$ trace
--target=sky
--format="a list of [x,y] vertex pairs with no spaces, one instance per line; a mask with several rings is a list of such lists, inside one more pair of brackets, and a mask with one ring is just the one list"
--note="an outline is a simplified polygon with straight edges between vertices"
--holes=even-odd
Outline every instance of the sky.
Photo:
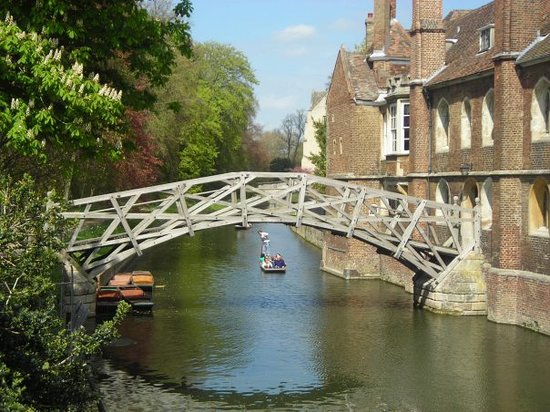
[[[278,128],[286,115],[294,113],[299,109],[310,110],[311,92],[325,90],[331,76],[340,46],[352,50],[363,41],[365,30],[364,22],[368,12],[374,12],[373,0],[192,0],[194,10],[191,19],[191,32],[195,42],[213,41],[233,46],[246,56],[259,82],[254,91],[259,105],[255,121],[267,131]],[[474,9],[488,3],[488,0],[443,0],[443,16],[453,9]],[[411,24],[412,0],[397,0],[397,20],[408,30]]]

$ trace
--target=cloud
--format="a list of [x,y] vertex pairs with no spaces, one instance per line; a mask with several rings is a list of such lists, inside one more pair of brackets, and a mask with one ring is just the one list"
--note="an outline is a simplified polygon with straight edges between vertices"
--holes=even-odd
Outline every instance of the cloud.
[[343,18],[339,18],[331,23],[329,26],[330,29],[336,31],[345,31],[353,29],[357,25],[356,22],[351,22],[353,21]]
[[292,109],[295,105],[295,100],[294,96],[289,96],[277,97],[270,95],[260,99],[260,105],[262,110],[269,109],[283,110]]
[[274,34],[275,39],[284,42],[291,42],[299,40],[307,39],[315,36],[316,30],[313,26],[307,25],[299,25],[289,26],[282,30]]

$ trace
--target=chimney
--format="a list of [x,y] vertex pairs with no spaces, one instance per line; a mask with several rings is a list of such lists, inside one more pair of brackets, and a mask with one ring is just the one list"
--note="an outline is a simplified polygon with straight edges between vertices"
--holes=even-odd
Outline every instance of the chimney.
[[413,45],[411,59],[411,79],[424,79],[428,77],[444,65],[446,48],[445,39],[445,31],[443,27],[442,12],[442,0],[413,0],[413,12],[412,27],[410,32]]
[[536,36],[538,31],[544,26],[544,20],[550,11],[550,3],[548,0],[541,2],[542,10],[538,7],[533,7],[533,0],[495,0],[495,14],[494,18],[495,28],[495,49],[496,53],[515,53],[519,52],[528,46]]
[[373,50],[385,50],[387,43],[388,45],[390,30],[390,0],[374,0],[374,17]]
[[370,52],[372,48],[373,42],[374,19],[374,17],[373,12],[369,12],[365,21],[365,28],[366,32],[365,43],[366,52]]

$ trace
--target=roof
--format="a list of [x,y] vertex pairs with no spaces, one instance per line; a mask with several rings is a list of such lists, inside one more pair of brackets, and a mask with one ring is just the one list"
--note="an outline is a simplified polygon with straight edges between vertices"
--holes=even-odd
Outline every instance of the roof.
[[485,52],[479,53],[479,29],[494,23],[494,1],[477,9],[469,11],[459,11],[450,13],[444,21],[446,32],[446,38],[455,42],[448,50],[446,54],[446,63],[445,67],[433,76],[426,84],[430,86],[456,79],[482,73],[493,69],[493,50],[491,49]]
[[519,55],[516,63],[520,65],[526,65],[535,64],[546,61],[550,60],[550,34],[543,37],[539,37],[529,46],[525,49],[523,53]]
[[374,71],[369,66],[365,61],[365,57],[363,53],[353,53],[341,48],[340,53],[344,71],[348,85],[350,93],[355,100],[366,101],[373,101],[377,99],[378,95],[378,88]]
[[411,53],[411,40],[410,33],[404,29],[400,23],[396,20],[392,19],[390,27],[390,39],[388,48],[387,55],[395,58],[399,58],[410,59]]

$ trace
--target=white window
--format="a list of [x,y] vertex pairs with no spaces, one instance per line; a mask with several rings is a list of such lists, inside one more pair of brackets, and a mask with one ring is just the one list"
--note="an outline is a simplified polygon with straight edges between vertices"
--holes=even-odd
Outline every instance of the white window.
[[492,228],[492,178],[487,178],[482,185],[480,202],[481,208],[481,220],[482,228],[487,230]]
[[483,52],[491,48],[493,44],[493,25],[489,25],[484,27],[480,29],[479,46],[479,52]]
[[388,108],[386,135],[386,154],[409,154],[410,130],[410,121],[409,100],[400,100],[395,103],[390,104]]
[[437,112],[436,133],[436,137],[435,146],[436,152],[448,152],[449,148],[450,118],[449,110],[449,106],[445,99],[441,99],[438,106]]
[[471,104],[469,99],[465,98],[462,105],[461,116],[461,130],[460,134],[461,138],[461,149],[467,149],[471,148]]
[[[436,202],[449,204],[451,199],[449,186],[446,180],[442,179],[438,183],[435,194],[435,200]],[[435,209],[435,216],[443,216],[441,209]]]
[[530,192],[529,205],[530,234],[545,236],[546,237],[550,236],[550,191],[548,183],[542,178],[537,178],[532,187]]
[[482,146],[493,146],[493,140],[494,116],[494,93],[492,89],[486,94],[483,102],[482,115]]
[[550,138],[550,82],[543,76],[537,83],[533,91],[533,95],[531,107],[531,130],[532,140],[536,141]]

